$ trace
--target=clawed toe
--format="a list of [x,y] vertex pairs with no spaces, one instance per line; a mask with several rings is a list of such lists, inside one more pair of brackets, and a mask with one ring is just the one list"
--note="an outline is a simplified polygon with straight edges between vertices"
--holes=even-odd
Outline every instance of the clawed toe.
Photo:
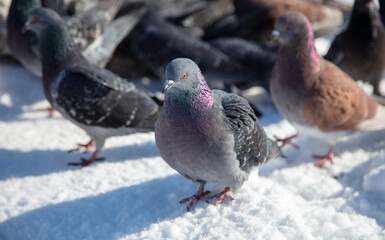
[[273,137],[276,139],[276,142],[281,149],[286,145],[290,145],[294,147],[294,148],[299,150],[301,148],[298,145],[292,142],[295,137],[296,139],[297,135],[296,133],[295,135],[285,138],[279,138],[276,136]]
[[86,144],[76,144],[79,146],[76,148],[72,149],[67,152],[72,153],[80,151],[81,148],[84,148],[85,149],[84,153],[92,151],[92,150],[95,146],[95,142],[92,140],[91,140]]
[[52,106],[50,107],[44,108],[40,108],[35,111],[42,112],[48,112],[48,113],[50,117],[54,117],[54,116],[57,112]]
[[210,195],[210,191],[206,191],[202,193],[198,195],[199,194],[196,194],[191,197],[186,198],[181,200],[180,203],[181,204],[185,204],[183,203],[189,202],[188,206],[187,207],[187,211],[191,211],[189,210],[196,205],[199,201],[203,201],[207,203],[208,203],[208,201],[206,197],[209,193]]
[[214,205],[218,205],[224,202],[226,199],[233,200],[233,198],[231,194],[232,191],[230,187],[227,187],[221,192],[208,197],[207,195],[210,194],[210,191],[203,191],[204,185],[205,184],[201,184],[200,188],[196,194],[190,197],[181,200],[180,202],[181,204],[189,202],[188,206],[187,207],[187,211],[191,211],[189,210],[196,205],[199,201],[203,201],[207,203],[211,203],[209,201],[213,199],[216,199]]
[[333,159],[335,155],[334,152],[334,146],[331,146],[327,154],[325,155],[313,155],[313,158],[319,159],[318,160],[314,165],[317,167],[322,167],[328,160],[331,164],[335,164],[334,163]]
[[101,151],[100,150],[96,150],[91,156],[89,159],[81,158],[81,162],[74,162],[68,163],[68,165],[73,166],[79,166],[84,167],[88,166],[94,162],[95,161],[102,161],[106,159],[104,157],[100,158],[97,158],[97,154]]
[[226,199],[233,200],[233,197],[231,195],[232,192],[230,187],[226,187],[223,191],[210,197],[210,199],[215,199],[215,198],[217,199],[214,204],[216,206],[224,202]]

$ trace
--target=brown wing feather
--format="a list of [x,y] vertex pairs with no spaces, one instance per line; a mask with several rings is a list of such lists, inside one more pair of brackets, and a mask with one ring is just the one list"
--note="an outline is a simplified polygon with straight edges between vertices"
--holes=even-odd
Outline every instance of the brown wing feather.
[[303,108],[304,116],[321,130],[327,132],[345,130],[351,130],[364,120],[374,117],[377,110],[377,103],[369,96],[345,73],[333,64],[323,59],[323,64],[316,81],[314,85],[305,99]]

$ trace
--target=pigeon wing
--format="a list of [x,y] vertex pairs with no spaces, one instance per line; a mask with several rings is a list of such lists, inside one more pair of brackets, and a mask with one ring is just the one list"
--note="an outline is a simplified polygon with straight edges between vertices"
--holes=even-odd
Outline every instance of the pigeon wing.
[[106,70],[87,65],[83,66],[80,65],[65,72],[57,87],[57,96],[55,98],[56,103],[65,110],[68,115],[78,122],[87,125],[116,128],[121,127],[127,127],[153,129],[155,120],[150,120],[156,115],[159,110],[158,106],[146,92],[127,81]]
[[247,100],[235,94],[230,94],[217,90],[213,90],[213,95],[221,96],[220,97],[223,109],[226,117],[229,122],[230,128],[234,136],[235,143],[234,150],[236,152],[237,158],[240,162],[240,168],[245,171],[250,171],[251,167],[259,165],[264,163],[270,159],[274,158],[280,155],[280,151],[277,145],[268,138]]

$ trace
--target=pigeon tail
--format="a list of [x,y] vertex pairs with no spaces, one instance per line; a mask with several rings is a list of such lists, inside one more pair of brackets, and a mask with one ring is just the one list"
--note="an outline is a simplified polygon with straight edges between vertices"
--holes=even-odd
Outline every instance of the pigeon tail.
[[267,161],[268,161],[272,159],[275,159],[279,157],[285,157],[281,150],[281,149],[276,142],[269,139],[268,140],[268,144],[267,148],[269,152],[269,154],[267,158],[266,157]]
[[385,106],[379,105],[378,104],[377,112],[374,118],[366,120],[361,123],[357,126],[357,130],[362,131],[373,131],[385,129]]
[[105,67],[105,66],[109,61],[113,54],[116,48],[125,37],[132,31],[139,21],[145,12],[143,8],[134,13],[127,14],[118,18],[112,22],[105,29],[102,35],[98,38],[87,48],[82,52],[83,56],[91,62],[101,67]]

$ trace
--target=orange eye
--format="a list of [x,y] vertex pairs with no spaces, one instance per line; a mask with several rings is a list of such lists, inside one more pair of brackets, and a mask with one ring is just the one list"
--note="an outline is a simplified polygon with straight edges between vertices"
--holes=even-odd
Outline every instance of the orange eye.
[[185,73],[182,77],[182,79],[186,79],[187,77],[187,73]]
[[35,17],[34,17],[32,21],[35,23],[39,22],[39,18]]
[[291,28],[290,24],[289,26],[288,24],[286,27],[286,30],[290,30]]

